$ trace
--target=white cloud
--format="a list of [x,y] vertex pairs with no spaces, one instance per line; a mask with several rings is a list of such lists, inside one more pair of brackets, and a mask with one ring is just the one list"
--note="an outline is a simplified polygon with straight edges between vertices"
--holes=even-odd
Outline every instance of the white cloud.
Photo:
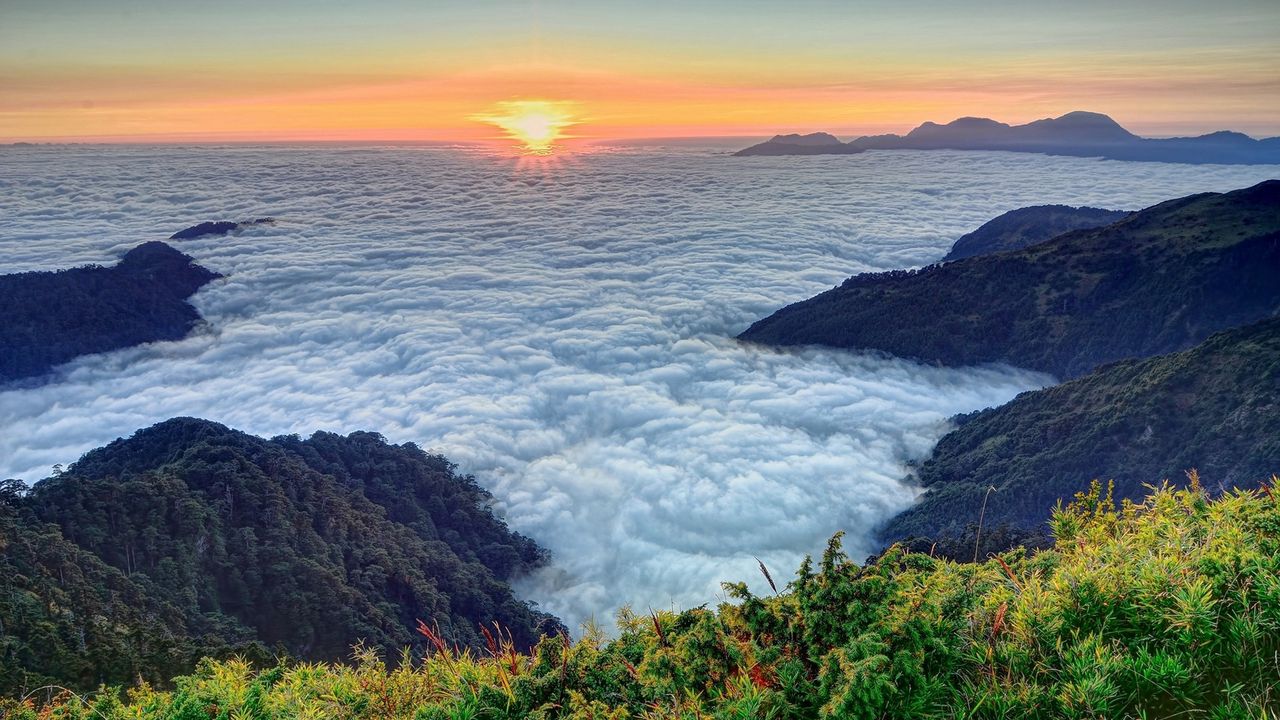
[[845,529],[854,556],[873,550],[868,538],[875,525],[912,502],[913,490],[902,483],[905,462],[926,455],[950,415],[1002,402],[1043,378],[1006,368],[940,369],[889,359],[814,350],[780,353],[739,346],[728,338],[781,305],[811,295],[858,271],[917,265],[939,258],[955,237],[1008,209],[1048,201],[1131,209],[1185,193],[1245,187],[1276,169],[1134,164],[1008,154],[881,153],[829,158],[732,158],[688,147],[601,152],[541,171],[472,152],[409,148],[6,148],[0,190],[0,273],[107,261],[132,246],[204,220],[276,216],[280,223],[176,245],[226,277],[194,298],[212,328],[181,342],[142,347],[75,361],[57,383],[0,393],[0,475],[36,479],[96,446],[173,415],[197,415],[260,435],[368,429],[443,452],[495,493],[509,522],[555,552],[555,566],[522,584],[523,594],[574,623],[593,613],[604,621],[620,605],[684,607],[717,600],[721,579],[762,583],[753,556],[762,558],[780,581],[835,531]]

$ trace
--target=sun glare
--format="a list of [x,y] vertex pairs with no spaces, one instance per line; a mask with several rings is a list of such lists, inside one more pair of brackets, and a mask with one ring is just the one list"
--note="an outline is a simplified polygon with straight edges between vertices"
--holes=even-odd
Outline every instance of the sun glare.
[[562,101],[529,100],[525,101],[506,101],[498,103],[491,112],[472,116],[472,119],[493,125],[501,129],[508,138],[519,143],[527,153],[546,155],[552,152],[556,141],[569,137],[564,131],[580,122],[573,114],[573,103]]

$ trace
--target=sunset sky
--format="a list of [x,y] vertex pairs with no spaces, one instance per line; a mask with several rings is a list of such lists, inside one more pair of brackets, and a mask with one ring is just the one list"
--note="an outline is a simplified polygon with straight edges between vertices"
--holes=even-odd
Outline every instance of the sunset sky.
[[493,137],[498,130],[482,120],[507,101],[550,100],[574,114],[573,133],[587,137],[754,135],[823,129],[845,136],[908,129],[921,122],[977,114],[1017,123],[1079,109],[1105,112],[1139,134],[1172,135],[1233,128],[1258,136],[1280,135],[1280,3],[1275,0],[1012,2],[757,2],[745,0],[698,2],[519,2],[187,0],[0,0],[0,140],[272,140],[347,139],[466,140]]

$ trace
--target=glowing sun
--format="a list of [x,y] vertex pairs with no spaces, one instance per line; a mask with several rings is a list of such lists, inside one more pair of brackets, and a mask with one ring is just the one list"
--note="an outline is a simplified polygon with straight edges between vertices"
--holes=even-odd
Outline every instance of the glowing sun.
[[572,111],[574,104],[566,101],[523,100],[498,102],[492,112],[472,116],[472,119],[496,126],[502,130],[507,137],[520,143],[527,152],[538,154],[547,154],[551,152],[556,141],[568,137],[564,132],[570,127],[579,123]]

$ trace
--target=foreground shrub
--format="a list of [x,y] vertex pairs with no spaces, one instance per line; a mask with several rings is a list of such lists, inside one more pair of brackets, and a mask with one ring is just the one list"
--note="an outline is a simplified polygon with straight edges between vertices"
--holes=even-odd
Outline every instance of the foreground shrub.
[[439,720],[492,718],[657,719],[838,718],[1272,718],[1280,706],[1280,504],[1268,488],[1208,498],[1193,475],[1191,488],[1156,488],[1143,502],[1115,504],[1099,484],[1053,515],[1054,548],[1029,554],[1017,550],[976,563],[957,563],[893,547],[862,567],[850,561],[836,536],[816,564],[807,560],[784,592],[759,597],[741,583],[726,586],[736,603],[648,615],[620,613],[616,640],[589,629],[576,644],[562,636],[545,638],[529,653],[519,653],[499,628],[485,628],[488,650],[480,654],[453,648],[429,625],[419,627],[434,651],[418,663],[406,658],[392,669],[372,651],[358,650],[349,665],[298,664],[255,670],[242,661],[206,662],[166,693],[142,686],[122,695],[106,690],[87,701],[68,694],[0,706],[6,718],[252,719],[301,718]]

